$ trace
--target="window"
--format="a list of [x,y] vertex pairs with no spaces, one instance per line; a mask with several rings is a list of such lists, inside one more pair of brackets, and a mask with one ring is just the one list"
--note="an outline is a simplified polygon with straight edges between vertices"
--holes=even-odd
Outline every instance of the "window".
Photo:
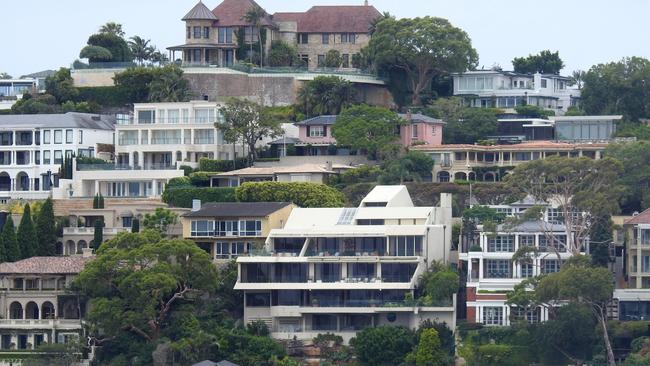
[[216,236],[239,236],[239,221],[216,221],[214,228]]
[[189,39],[191,38],[191,27],[188,26],[186,29],[186,38]]
[[216,251],[215,255],[217,259],[226,259],[230,258],[230,243],[228,242],[217,242],[216,245]]
[[122,217],[122,227],[126,228],[130,228],[132,227],[133,217],[129,216],[130,217]]
[[341,36],[341,43],[350,43],[354,44],[356,41],[356,37],[355,33],[342,33]]
[[192,221],[191,226],[191,236],[196,236],[203,237],[212,236],[214,233],[214,221],[204,220],[195,220],[197,221]]
[[325,59],[325,55],[318,55],[317,58],[317,66],[319,67],[323,67],[324,65]]
[[309,131],[309,137],[324,137],[324,126],[310,126]]
[[253,43],[258,42],[258,31],[256,27],[252,27],[248,26],[244,28],[245,38],[245,42],[248,43]]
[[510,260],[485,260],[485,269],[484,278],[512,278],[511,270],[512,268]]
[[350,58],[349,54],[343,54],[342,57],[342,67],[345,68],[349,68],[349,62]]
[[309,34],[307,33],[299,33],[297,39],[297,43],[300,44],[308,44]]
[[357,225],[362,226],[375,226],[384,225],[385,223],[384,219],[358,219],[357,221]]
[[545,79],[541,79],[541,88],[547,88],[547,80]]
[[547,251],[556,252],[554,251],[561,252],[566,252],[566,235],[554,235],[549,237],[545,236],[540,236],[539,241],[539,250],[542,252],[549,252]]
[[640,235],[640,241],[639,241],[641,245],[650,245],[650,229],[639,229]]
[[43,144],[50,144],[51,138],[51,131],[49,130],[44,130],[43,133]]
[[641,272],[650,272],[650,256],[645,255],[647,256],[641,256]]
[[69,129],[67,130],[66,131],[66,144],[72,144],[73,142],[73,130]]
[[154,123],[155,115],[155,111],[151,110],[142,110],[138,111],[138,124],[150,124]]
[[420,256],[422,247],[421,242],[422,238],[419,236],[396,236],[390,238],[389,245],[389,256]]
[[302,62],[306,67],[309,63],[309,55],[307,54],[300,54],[299,57]]
[[488,238],[488,252],[514,252],[514,240],[513,236],[507,235],[499,235],[497,236]]
[[51,156],[51,152],[50,150],[47,150],[43,151],[43,164],[46,165],[50,164]]
[[223,44],[229,44],[233,43],[233,32],[232,28],[228,27],[221,27],[219,28],[218,29],[218,43]]
[[210,27],[203,27],[203,38],[205,39],[209,39],[210,37]]
[[488,325],[503,325],[503,307],[483,307],[483,324]]
[[54,153],[54,164],[61,164],[63,161],[62,155],[62,151],[60,150],[55,150]]
[[519,238],[519,246],[535,246],[535,236],[533,235],[520,235]]
[[547,274],[559,272],[561,264],[559,260],[555,259],[546,259],[541,261],[541,271],[543,274]]
[[554,208],[549,208],[547,211],[547,221],[554,224],[562,224],[564,220],[563,219],[563,215],[560,209]]
[[71,150],[65,150],[65,157],[69,159],[72,158],[73,154],[73,151]]
[[54,143],[57,144],[61,144],[63,140],[63,131],[61,130],[54,130]]
[[201,27],[199,26],[194,26],[193,29],[193,37],[196,39],[200,39],[201,37]]
[[239,227],[240,229],[239,236],[261,236],[261,220],[242,220]]
[[323,33],[322,36],[322,44],[329,44],[329,42],[330,34],[328,33]]
[[417,124],[413,124],[412,127],[412,138],[417,139],[418,137],[418,129],[419,125]]
[[533,277],[533,264],[531,263],[522,263],[521,266],[521,277],[524,278],[529,278]]
[[270,294],[268,293],[247,293],[246,296],[246,306],[251,307],[269,307],[270,305]]
[[83,144],[83,130],[79,130],[79,134],[78,138],[79,136],[78,144]]
[[523,308],[519,307],[512,307],[511,310],[513,318],[517,320],[526,320],[529,324],[540,323],[540,308],[538,307],[534,309],[527,311]]

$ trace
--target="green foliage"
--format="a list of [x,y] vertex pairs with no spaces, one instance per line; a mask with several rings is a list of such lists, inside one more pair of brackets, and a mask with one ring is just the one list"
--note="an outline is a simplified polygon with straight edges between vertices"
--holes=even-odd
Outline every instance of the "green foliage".
[[188,208],[192,207],[192,200],[197,199],[203,202],[235,202],[235,188],[228,187],[212,188],[184,187],[167,187],[163,193],[162,198],[163,201],[173,207],[181,207]]
[[362,165],[356,168],[347,170],[339,174],[330,177],[329,185],[342,189],[348,186],[363,183],[372,183],[377,182],[383,171],[380,167],[373,165]]
[[183,76],[183,70],[178,66],[174,64],[170,64],[160,68],[156,68],[156,77],[149,83],[149,93],[148,97],[150,102],[184,102],[190,100],[190,93],[189,82]]
[[247,333],[248,333],[255,336],[268,336],[270,333],[268,326],[263,321],[259,320],[258,321],[254,321],[246,325],[246,329]]
[[88,165],[90,165],[111,164],[111,163],[103,159],[94,157],[78,156],[77,155],[76,160],[77,164]]
[[39,210],[36,220],[36,228],[37,238],[39,245],[37,255],[40,256],[54,256],[56,253],[56,247],[57,237],[54,224],[55,220],[52,198],[47,198]]
[[491,109],[473,108],[467,108],[460,111],[457,118],[454,118],[448,121],[443,138],[445,144],[473,144],[488,136],[496,134],[497,130],[497,114],[499,111]]
[[552,74],[559,75],[560,71],[564,68],[564,62],[560,59],[558,50],[554,53],[549,50],[544,50],[535,55],[530,55],[526,57],[517,57],[512,60],[512,63],[514,68],[514,72],[525,74],[533,74],[538,72],[542,74]]
[[60,68],[56,73],[46,78],[45,85],[46,92],[54,97],[58,103],[62,103],[73,100],[78,96],[78,92],[74,85],[73,80],[71,76],[70,69],[64,68]]
[[150,60],[156,51],[156,47],[150,44],[151,40],[146,40],[139,36],[132,36],[128,42],[129,47],[132,54],[135,59],[141,64],[146,60]]
[[24,207],[23,215],[20,222],[17,233],[17,239],[20,250],[21,259],[30,258],[37,255],[39,246],[35,228],[31,215],[30,205],[27,202]]
[[211,172],[200,171],[192,173],[189,176],[190,183],[192,186],[199,187],[209,187],[210,185],[210,181],[211,177],[219,173],[217,172]]
[[144,217],[143,224],[144,228],[159,231],[162,235],[166,235],[169,225],[173,225],[177,223],[178,215],[171,210],[159,207],[155,209],[153,214],[146,213]]
[[302,60],[300,60],[298,52],[296,47],[284,41],[280,40],[272,41],[271,47],[268,54],[268,60],[269,66],[276,67],[288,67],[303,66]]
[[80,52],[79,57],[82,58],[87,59],[91,62],[108,62],[112,61],[113,57],[112,53],[107,49],[103,47],[99,46],[87,45]]
[[555,112],[547,110],[538,106],[532,105],[523,105],[515,107],[517,114],[524,116],[528,118],[537,118],[548,119],[549,116],[554,116]]
[[78,87],[77,89],[79,93],[77,99],[77,100],[90,102],[99,104],[103,106],[113,107],[122,106],[129,103],[129,98],[125,93],[130,94],[125,91],[125,88],[120,88],[116,86],[101,86],[99,87]]
[[333,50],[330,50],[326,53],[323,65],[318,65],[330,68],[338,68],[342,65],[343,59],[340,52],[337,50],[331,49]]
[[11,214],[8,214],[0,236],[0,252],[1,256],[0,261],[5,262],[13,262],[17,261],[21,259],[20,247],[18,243],[15,231],[13,220]]
[[104,222],[102,218],[97,218],[99,219],[96,219],[94,224],[93,245],[94,249],[96,249],[100,248],[104,240],[103,235]]
[[467,33],[460,29],[455,27],[446,18],[428,17],[410,19],[406,18],[398,19],[391,17],[383,17],[375,26],[375,31],[368,46],[369,58],[377,71],[400,70],[404,72],[413,105],[421,105],[422,97],[431,88],[431,82],[434,77],[455,72],[463,72],[476,66],[478,59],[477,51],[471,46],[471,41]]
[[379,181],[383,184],[401,184],[406,181],[422,181],[430,178],[434,163],[433,159],[427,154],[417,151],[410,151],[405,154],[394,159],[391,159],[385,162],[384,167],[385,172],[380,177]]
[[416,336],[415,332],[405,327],[381,326],[373,328],[367,328],[357,333],[356,337],[352,339],[350,343],[353,347],[357,356],[357,360],[361,366],[392,366],[401,364],[406,356],[413,348],[416,344]]
[[446,358],[442,351],[438,332],[433,328],[429,328],[421,331],[419,337],[419,342],[415,351],[415,362],[416,366],[441,366],[446,365],[445,358]]
[[166,186],[166,190],[168,189],[180,187],[186,187],[191,186],[191,181],[189,176],[185,176],[181,177],[177,177],[170,179],[167,185]]
[[256,144],[262,139],[266,137],[274,138],[282,134],[283,131],[281,125],[283,121],[268,109],[261,105],[246,99],[230,98],[221,109],[224,119],[224,123],[217,123],[214,125],[223,132],[225,141],[229,143],[235,143],[241,141],[247,145],[250,156],[254,162],[257,157],[257,153]]
[[589,307],[581,304],[572,303],[561,307],[557,310],[557,318],[540,325],[538,339],[541,344],[545,345],[550,349],[559,349],[573,361],[580,360],[591,360],[593,347],[598,341],[596,334],[596,328],[597,324]]
[[565,114],[565,116],[582,116],[586,115],[586,113],[582,108],[574,106],[570,106],[567,110]]
[[623,167],[623,171],[620,175],[620,181],[625,189],[625,196],[622,205],[627,212],[640,211],[650,207],[650,167],[647,162],[650,161],[650,141],[639,141],[631,143],[620,143],[610,144],[605,151],[605,155],[613,158],[621,162]]
[[[106,49],[112,56],[109,60],[103,59],[100,61],[123,62],[132,62],[133,57],[126,41],[121,37],[115,34],[107,33],[98,33],[90,36],[87,42],[88,46],[97,46]],[[91,60],[93,63],[95,60]]]
[[613,223],[610,215],[606,213],[597,216],[597,218],[592,224],[590,231],[590,248],[589,252],[593,264],[599,266],[607,266],[610,261],[609,247],[613,240]]
[[199,171],[210,172],[226,172],[230,171],[244,168],[248,166],[248,160],[245,158],[236,158],[234,162],[235,166],[233,167],[233,160],[217,160],[205,158],[201,158],[199,161]]
[[586,73],[584,77],[584,86],[581,92],[582,107],[590,115],[608,115],[623,114],[627,120],[637,121],[641,118],[650,117],[650,96],[647,92],[647,86],[645,82],[650,76],[650,60],[639,57],[630,57],[614,62],[592,66]]
[[650,140],[650,126],[646,125],[641,125],[636,123],[626,122],[621,122],[617,127],[615,137],[633,137],[639,140]]
[[60,107],[56,103],[56,99],[52,95],[48,94],[37,95],[33,97],[29,94],[25,93],[22,98],[12,105],[11,110],[11,114],[51,114],[60,112]]
[[456,294],[460,288],[460,278],[457,272],[450,267],[437,263],[432,265],[432,268],[421,276],[421,285],[426,301],[431,302],[432,305],[443,303],[450,303],[453,294]]
[[309,118],[321,115],[338,115],[345,107],[355,103],[355,89],[351,82],[345,80],[337,76],[317,76],[312,80],[305,83],[298,91],[296,103],[296,111],[304,115]]
[[131,103],[143,103],[149,101],[149,85],[156,77],[156,69],[143,67],[134,67],[115,74],[114,79],[115,87],[118,94],[124,97],[125,100]]
[[132,226],[131,231],[132,233],[136,233],[140,232],[140,220],[137,218],[133,218],[132,222]]
[[322,184],[302,182],[293,182],[289,183],[281,182],[249,182],[242,185],[236,189],[236,196],[238,201],[243,202],[292,202],[297,205],[304,208],[319,207],[340,207],[344,205],[344,197],[340,192],[333,188]]
[[116,103],[125,101],[129,103],[158,102],[177,102],[189,100],[189,85],[186,79],[183,78],[183,71],[177,65],[166,65],[168,66],[154,68],[148,67],[135,67],[129,68],[122,72],[118,73],[114,76],[115,87],[115,91],[103,91],[103,93],[113,94],[111,99]]
[[362,105],[349,107],[343,110],[332,127],[332,135],[336,138],[338,146],[344,146],[367,152],[369,156],[377,158],[380,148],[397,142],[396,129],[402,124],[406,122],[395,113],[384,108]]
[[43,343],[35,349],[35,354],[33,358],[29,358],[22,360],[21,365],[26,366],[67,366],[77,364],[82,361],[82,348],[79,343],[70,341],[65,343]]

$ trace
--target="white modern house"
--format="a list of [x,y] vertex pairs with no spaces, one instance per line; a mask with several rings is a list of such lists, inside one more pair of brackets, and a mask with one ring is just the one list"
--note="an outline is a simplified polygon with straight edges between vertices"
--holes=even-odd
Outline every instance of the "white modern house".
[[25,77],[27,78],[11,79],[0,79],[0,110],[5,110],[10,109],[17,100],[22,99],[24,93],[38,91],[39,87],[39,80],[31,77]]
[[99,144],[113,144],[115,118],[104,116],[70,112],[65,114],[19,115],[0,115],[0,203],[12,199],[46,199],[58,181],[60,166],[65,157],[78,156],[94,157]]
[[221,105],[215,102],[199,101],[176,103],[151,103],[135,104],[133,116],[118,119],[116,129],[117,140],[115,150],[117,164],[150,169],[177,167],[184,165],[196,167],[201,157],[215,159],[229,160],[236,156],[241,156],[242,147],[224,143],[224,136],[214,125],[218,122],[223,122],[223,117],[220,111]]
[[551,74],[521,74],[509,71],[493,70],[479,70],[453,74],[453,83],[454,95],[464,98],[468,106],[483,108],[497,108],[502,109],[509,113],[515,113],[514,107],[525,105],[532,105],[553,111],[558,115],[564,115],[569,107],[577,105],[580,99],[580,90],[569,86],[570,78]]
[[361,328],[382,325],[401,325],[413,328],[426,319],[445,322],[453,329],[455,325],[455,297],[435,306],[421,306],[406,300],[416,293],[420,277],[434,261],[449,262],[451,241],[451,195],[442,194],[440,207],[415,207],[405,186],[378,186],[370,192],[357,208],[294,208],[283,228],[271,230],[265,244],[264,250],[238,257],[239,274],[235,289],[245,292],[245,322],[262,321],[268,325],[274,338],[308,340],[320,333],[330,332],[341,335],[347,343]]

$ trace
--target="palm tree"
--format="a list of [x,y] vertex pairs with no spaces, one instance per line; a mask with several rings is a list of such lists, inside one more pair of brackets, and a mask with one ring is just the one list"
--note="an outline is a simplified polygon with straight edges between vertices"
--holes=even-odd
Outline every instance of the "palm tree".
[[107,22],[107,23],[101,26],[99,30],[100,33],[106,33],[113,34],[119,37],[124,37],[125,33],[122,28],[122,25],[118,23],[114,22]]
[[183,78],[183,71],[177,66],[169,65],[162,68],[160,75],[151,82],[149,88],[149,99],[153,102],[185,102],[189,97],[189,85],[187,80]]
[[155,51],[154,47],[150,45],[150,40],[146,40],[138,36],[132,36],[128,42],[131,51],[135,59],[141,64],[146,60],[149,60]]
[[572,72],[571,81],[574,85],[577,85],[579,91],[582,87],[586,73],[585,71],[580,70],[576,70]]
[[157,49],[155,49],[155,51],[150,55],[150,59],[153,63],[157,63],[160,65],[162,65],[168,62],[169,60],[168,56],[164,53]]
[[267,14],[264,9],[257,5],[252,6],[241,19],[245,21],[250,24],[251,32],[251,53],[250,60],[252,64],[252,37],[253,31],[256,27],[257,31],[258,39],[260,51],[260,67],[264,66],[263,65],[263,47],[261,37],[261,32],[262,20]]

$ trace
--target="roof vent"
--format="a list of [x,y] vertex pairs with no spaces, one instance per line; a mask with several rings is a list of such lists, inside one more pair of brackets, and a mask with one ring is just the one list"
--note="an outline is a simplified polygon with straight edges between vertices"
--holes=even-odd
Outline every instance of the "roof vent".
[[201,208],[201,200],[195,199],[193,199],[192,202],[192,207],[191,211],[194,212],[196,212],[200,210]]
[[100,121],[101,119],[101,117],[99,116],[91,116],[91,119],[95,121]]
[[635,217],[639,215],[639,213],[640,212],[636,211],[634,212],[633,212],[632,216]]

